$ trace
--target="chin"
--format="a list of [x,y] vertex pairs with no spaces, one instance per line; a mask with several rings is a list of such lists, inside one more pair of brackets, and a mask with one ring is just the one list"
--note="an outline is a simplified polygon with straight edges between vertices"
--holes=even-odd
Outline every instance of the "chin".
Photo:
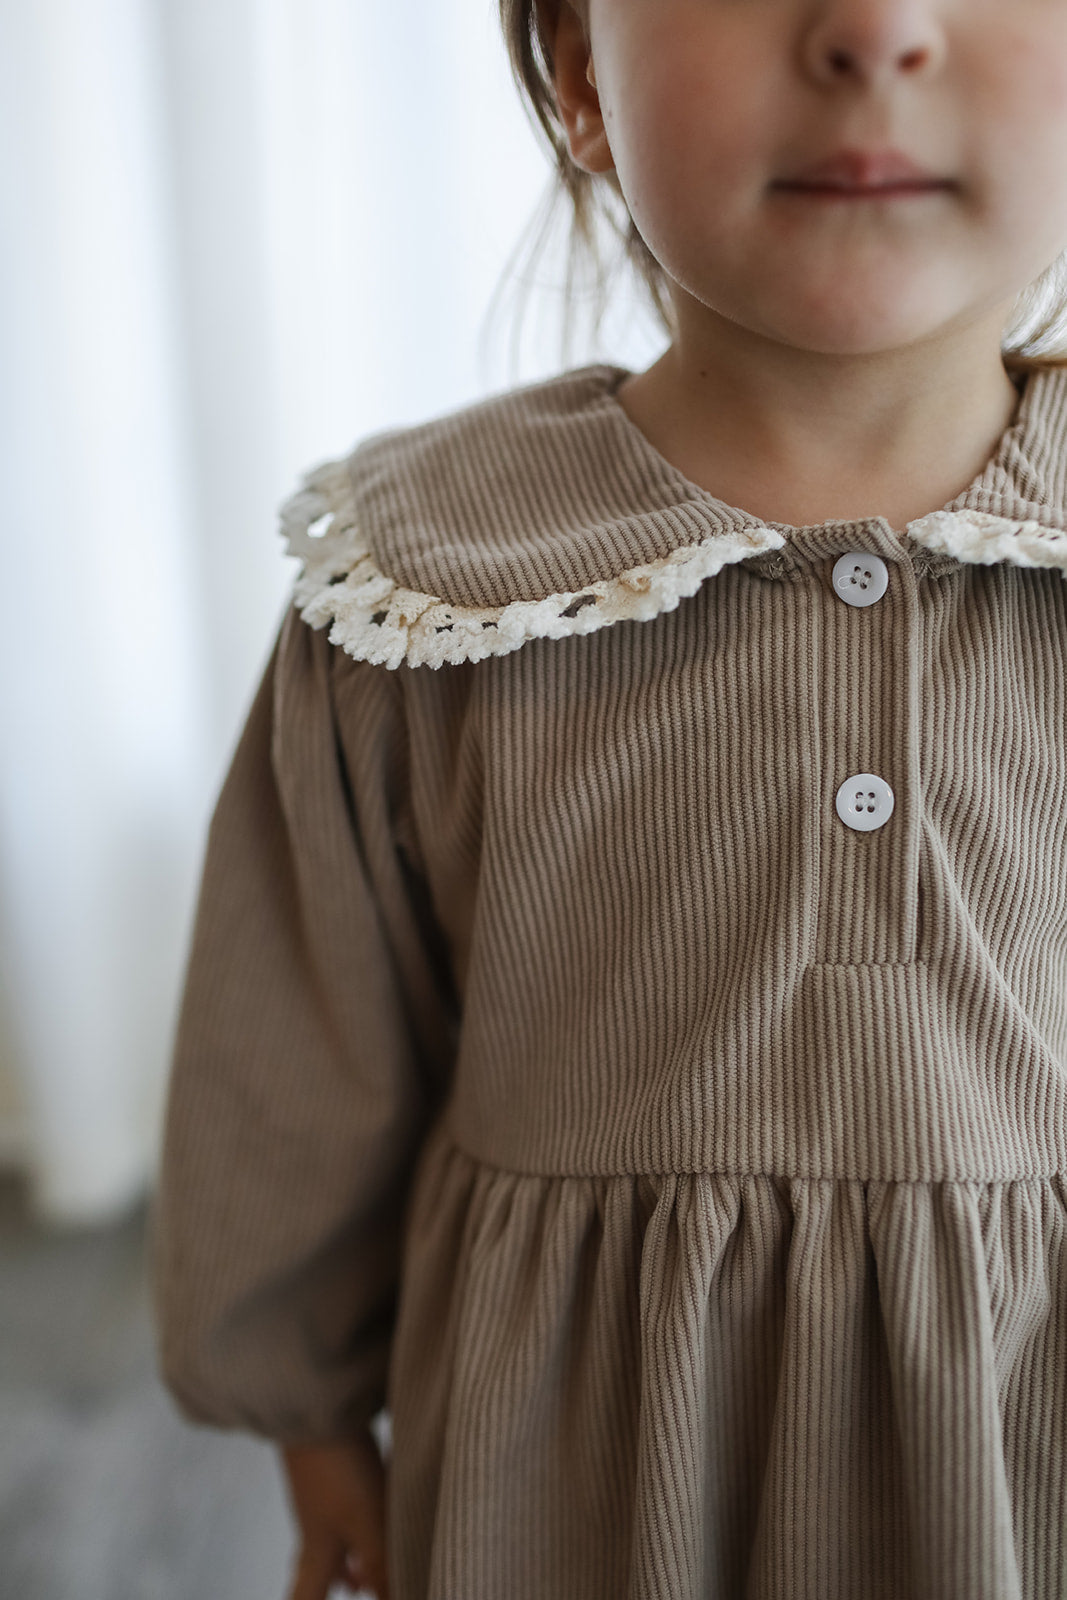
[[903,264],[899,272],[887,275],[884,269],[870,273],[865,281],[859,270],[820,284],[808,294],[794,292],[770,312],[776,322],[791,331],[794,341],[823,352],[860,355],[902,348],[928,338],[959,315],[961,308],[938,275],[907,272]]
[[931,329],[917,330],[871,330],[820,328],[805,327],[787,331],[778,341],[813,354],[856,358],[883,355],[919,343],[936,330]]
[[762,330],[781,342],[818,354],[860,357],[878,355],[912,346],[935,335],[951,317],[951,311],[938,318],[929,302],[912,310],[897,303],[889,307],[874,303],[864,306],[854,302],[848,306],[805,308],[792,305],[771,316]]

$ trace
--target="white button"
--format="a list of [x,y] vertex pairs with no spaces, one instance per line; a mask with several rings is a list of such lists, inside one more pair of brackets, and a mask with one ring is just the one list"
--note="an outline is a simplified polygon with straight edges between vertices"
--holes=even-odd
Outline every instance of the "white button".
[[846,779],[837,792],[836,807],[839,816],[846,825],[856,831],[867,832],[881,828],[889,819],[894,809],[895,799],[892,789],[884,780],[874,774],[862,773]]
[[889,583],[889,574],[887,565],[879,556],[868,551],[856,550],[842,555],[833,567],[832,584],[835,594],[846,603],[856,607],[868,607],[885,596]]

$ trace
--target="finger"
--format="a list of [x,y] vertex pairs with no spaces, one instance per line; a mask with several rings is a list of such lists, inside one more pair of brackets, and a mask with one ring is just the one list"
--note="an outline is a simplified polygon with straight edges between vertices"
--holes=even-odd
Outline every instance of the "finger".
[[352,1524],[346,1531],[349,1536],[349,1567],[362,1579],[363,1585],[374,1593],[378,1600],[387,1600],[387,1568],[385,1532],[379,1507],[377,1516],[373,1511],[365,1511],[357,1518],[352,1518]]
[[343,1574],[345,1565],[345,1546],[338,1541],[331,1540],[303,1544],[300,1550],[288,1600],[328,1600],[329,1591],[337,1578]]
[[361,1558],[350,1552],[348,1559],[348,1572],[346,1580],[353,1588],[355,1592],[370,1591],[379,1600],[389,1600],[388,1578],[384,1552],[374,1557]]
[[345,1539],[353,1560],[362,1566],[366,1581],[373,1583],[384,1579],[386,1570],[386,1511],[383,1474],[379,1462],[376,1471],[372,1471],[363,1483],[361,1494],[353,1498],[346,1508],[346,1516],[338,1531]]

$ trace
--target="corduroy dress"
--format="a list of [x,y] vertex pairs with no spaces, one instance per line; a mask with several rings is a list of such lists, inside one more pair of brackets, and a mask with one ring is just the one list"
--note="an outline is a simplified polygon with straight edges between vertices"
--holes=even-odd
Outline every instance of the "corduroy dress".
[[153,1236],[163,1377],[188,1417],[285,1441],[340,1439],[387,1404],[393,1421],[387,1541],[396,1600],[1067,1600],[1067,373],[1032,373],[994,458],[956,501],[898,532],[880,517],[797,528],[763,522],[687,481],[632,424],[615,396],[625,369],[594,364],[371,439],[311,474],[282,517],[302,570],[210,827],[174,1059]]

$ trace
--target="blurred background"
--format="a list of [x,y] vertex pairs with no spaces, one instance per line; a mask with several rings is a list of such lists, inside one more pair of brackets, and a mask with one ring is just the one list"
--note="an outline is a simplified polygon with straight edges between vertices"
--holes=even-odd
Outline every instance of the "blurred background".
[[271,1451],[253,1441],[189,1428],[176,1418],[154,1375],[144,1275],[145,1211],[155,1173],[166,1072],[208,816],[296,576],[277,531],[277,508],[305,470],[374,431],[404,425],[589,360],[648,366],[665,341],[625,282],[600,335],[561,347],[564,214],[528,287],[517,268],[550,188],[551,165],[514,88],[492,0],[0,0],[0,525],[8,584],[0,646],[0,1594],[35,1600],[280,1596],[289,1534]]

